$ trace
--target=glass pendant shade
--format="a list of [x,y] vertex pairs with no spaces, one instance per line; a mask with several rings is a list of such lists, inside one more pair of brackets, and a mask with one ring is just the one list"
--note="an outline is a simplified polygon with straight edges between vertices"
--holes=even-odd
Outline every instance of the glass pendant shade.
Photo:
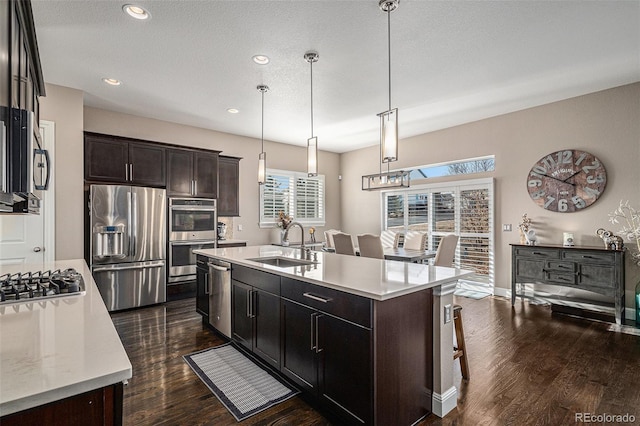
[[381,162],[385,163],[397,161],[398,157],[398,109],[396,108],[379,114],[381,123]]
[[318,152],[317,137],[313,137],[308,139],[307,154],[307,171],[309,177],[318,176]]
[[258,183],[261,184],[265,184],[266,182],[266,152],[262,152],[259,154],[258,171]]

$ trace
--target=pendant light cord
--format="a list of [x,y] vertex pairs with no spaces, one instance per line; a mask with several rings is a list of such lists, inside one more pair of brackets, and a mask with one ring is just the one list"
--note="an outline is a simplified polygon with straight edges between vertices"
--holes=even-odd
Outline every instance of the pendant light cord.
[[313,64],[313,60],[310,61],[311,77],[311,137],[312,139],[314,135],[313,128]]
[[264,90],[261,90],[262,98],[262,103],[261,122],[262,120],[261,127],[261,151],[263,154],[264,150]]
[[388,109],[390,112],[391,108],[391,38],[390,34],[391,30],[390,25],[390,18],[391,10],[390,8],[387,12],[388,20],[388,67],[389,85],[388,83],[389,89],[389,107]]

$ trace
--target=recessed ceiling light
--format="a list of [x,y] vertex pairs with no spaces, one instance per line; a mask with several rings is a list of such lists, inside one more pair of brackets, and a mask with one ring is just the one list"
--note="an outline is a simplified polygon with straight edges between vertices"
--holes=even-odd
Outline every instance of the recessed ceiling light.
[[232,114],[236,114],[239,113],[239,110],[235,108],[228,108],[227,111]]
[[107,84],[114,86],[119,86],[121,83],[121,81],[116,79],[110,78],[105,78],[101,79]]
[[150,18],[150,13],[142,7],[134,5],[128,4],[123,6],[123,11],[133,18],[140,20],[145,20]]
[[263,55],[256,55],[252,58],[254,62],[260,65],[264,65],[268,63],[269,63],[269,59],[267,56]]

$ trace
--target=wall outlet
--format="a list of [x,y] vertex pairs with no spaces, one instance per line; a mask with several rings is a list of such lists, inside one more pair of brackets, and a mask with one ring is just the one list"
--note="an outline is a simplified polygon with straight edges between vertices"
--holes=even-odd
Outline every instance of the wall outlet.
[[512,230],[512,224],[503,224],[502,226],[502,230],[505,232],[511,232]]
[[447,304],[444,308],[444,323],[446,324],[450,322],[451,322],[451,316],[452,308],[451,304]]
[[243,225],[241,224],[239,224],[237,225],[238,231],[242,231],[243,229]]

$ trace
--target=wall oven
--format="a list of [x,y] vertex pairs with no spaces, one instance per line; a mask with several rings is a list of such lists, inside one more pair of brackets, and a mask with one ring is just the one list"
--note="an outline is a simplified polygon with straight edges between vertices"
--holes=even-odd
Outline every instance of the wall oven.
[[175,241],[198,240],[216,240],[217,234],[217,224],[216,203],[216,199],[178,198],[169,198],[169,241]]
[[217,248],[217,222],[216,199],[184,198],[169,198],[169,272],[168,283],[173,284],[188,281],[196,280],[196,258],[192,250]]
[[169,243],[169,283],[174,283],[178,282],[196,280],[196,256],[192,250],[216,248],[216,240],[210,241],[173,241]]

